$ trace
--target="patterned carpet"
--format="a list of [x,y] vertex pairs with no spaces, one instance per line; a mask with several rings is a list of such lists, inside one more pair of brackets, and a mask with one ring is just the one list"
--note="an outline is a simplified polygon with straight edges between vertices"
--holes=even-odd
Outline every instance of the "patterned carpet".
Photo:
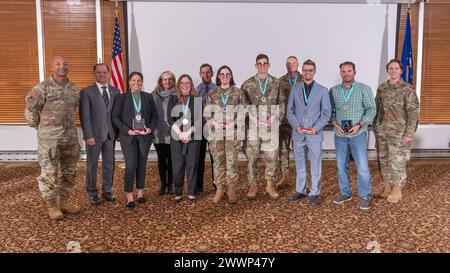
[[[35,180],[39,173],[38,165],[34,163],[0,164],[0,203],[2,207],[0,214],[0,252],[65,252],[69,241],[79,242],[82,252],[302,252],[371,252],[370,241],[378,244],[381,252],[450,252],[450,161],[411,161],[408,170],[409,182],[404,190],[402,203],[392,205],[383,200],[375,199],[369,212],[360,210],[358,197],[341,205],[335,205],[332,200],[338,192],[337,181],[337,172],[334,161],[325,162],[320,207],[312,208],[307,200],[296,202],[288,202],[287,197],[294,189],[295,170],[291,169],[290,175],[291,187],[281,191],[281,199],[273,201],[263,192],[264,188],[261,180],[257,199],[249,202],[245,197],[247,191],[245,162],[240,162],[238,204],[231,205],[224,201],[213,205],[212,200],[214,191],[210,181],[210,167],[205,175],[205,192],[200,194],[198,200],[193,202],[184,197],[179,205],[172,202],[173,196],[165,195],[161,197],[156,195],[159,186],[156,162],[149,163],[146,194],[150,202],[131,210],[124,207],[125,199],[122,189],[123,169],[117,168],[113,193],[119,198],[114,204],[103,204],[97,208],[89,205],[84,187],[84,163],[80,162],[78,169],[77,184],[72,194],[72,199],[83,208],[80,214],[67,216],[63,221],[51,221],[48,217]],[[371,164],[374,184],[378,185],[380,179],[373,161]],[[356,190],[354,166],[352,165],[352,188]]]

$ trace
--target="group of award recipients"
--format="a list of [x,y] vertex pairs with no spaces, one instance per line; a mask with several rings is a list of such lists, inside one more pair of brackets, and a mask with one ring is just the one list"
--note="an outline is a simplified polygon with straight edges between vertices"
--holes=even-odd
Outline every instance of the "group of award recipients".
[[[255,199],[258,192],[258,170],[256,164],[260,154],[264,155],[266,191],[272,200],[279,197],[277,190],[288,186],[289,154],[292,140],[295,161],[296,177],[295,192],[288,197],[291,202],[308,197],[312,206],[319,206],[322,177],[322,153],[323,129],[328,124],[333,125],[338,173],[339,192],[333,203],[340,204],[352,199],[349,170],[350,155],[354,160],[357,172],[357,185],[361,209],[370,209],[372,196],[386,198],[389,203],[396,203],[402,199],[402,189],[406,182],[406,164],[410,157],[411,145],[419,121],[419,104],[415,89],[401,78],[403,67],[400,61],[393,59],[385,65],[389,79],[378,87],[375,99],[371,87],[355,80],[356,68],[354,63],[347,61],[339,65],[342,82],[328,89],[315,81],[316,65],[312,60],[305,60],[299,72],[299,61],[294,55],[286,59],[287,73],[279,79],[269,74],[270,63],[268,55],[260,54],[256,57],[256,74],[245,81],[240,88],[236,87],[231,68],[225,65],[218,69],[215,83],[212,82],[213,68],[208,63],[200,66],[201,83],[195,88],[191,77],[185,73],[177,79],[171,71],[165,71],[160,76],[152,93],[143,92],[143,74],[133,71],[128,78],[129,91],[122,94],[108,83],[109,67],[104,64],[96,64],[93,69],[96,83],[79,91],[68,78],[69,66],[66,57],[58,56],[53,60],[51,77],[32,88],[26,97],[25,115],[29,125],[38,130],[38,152],[41,174],[37,179],[51,219],[62,219],[65,213],[78,213],[80,208],[68,200],[70,189],[74,186],[76,164],[79,154],[74,119],[76,109],[79,105],[81,125],[86,146],[86,188],[90,203],[97,206],[101,204],[96,184],[98,160],[102,154],[102,199],[108,203],[116,200],[111,191],[114,171],[114,152],[116,140],[120,141],[125,163],[124,187],[127,208],[136,208],[133,189],[136,185],[136,200],[139,205],[147,202],[144,192],[148,153],[153,142],[158,158],[158,167],[161,184],[159,194],[175,193],[174,202],[181,202],[186,177],[188,199],[194,201],[198,192],[203,191],[203,178],[207,143],[211,157],[213,182],[216,191],[212,201],[218,204],[226,194],[229,203],[237,203],[238,155],[242,149],[248,160],[248,199]],[[380,172],[383,184],[379,192],[372,194],[372,180],[368,164],[367,137],[369,123],[374,128]],[[310,188],[306,188],[308,157],[310,161]]]

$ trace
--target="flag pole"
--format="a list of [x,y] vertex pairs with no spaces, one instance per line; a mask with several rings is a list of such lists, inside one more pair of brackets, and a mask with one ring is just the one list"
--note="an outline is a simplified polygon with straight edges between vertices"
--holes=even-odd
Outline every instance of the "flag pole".
[[117,0],[115,0],[115,13],[116,17],[119,17],[119,6],[118,8],[119,1]]

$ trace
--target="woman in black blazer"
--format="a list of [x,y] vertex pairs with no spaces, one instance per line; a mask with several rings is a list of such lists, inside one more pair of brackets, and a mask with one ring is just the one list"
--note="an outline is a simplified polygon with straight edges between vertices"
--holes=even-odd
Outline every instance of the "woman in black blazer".
[[[201,133],[202,129],[202,106],[201,99],[198,100],[198,103],[194,104],[194,99],[196,95],[192,79],[189,75],[184,74],[179,77],[176,87],[175,93],[171,98],[168,105],[168,118],[171,129],[170,147],[171,151],[173,176],[175,192],[175,202],[181,201],[184,184],[185,172],[187,177],[188,191],[188,196],[191,201],[195,200],[198,162],[202,137]],[[198,116],[195,116],[194,105],[198,107]],[[196,131],[195,124],[197,124],[201,127]]]
[[[119,136],[126,167],[124,179],[124,189],[127,199],[126,207],[134,209],[136,205],[133,198],[133,189],[134,181],[136,181],[138,203],[142,204],[146,202],[143,191],[145,185],[146,167],[149,150],[153,139],[153,133],[157,119],[157,114],[155,104],[151,95],[142,91],[143,81],[143,77],[141,73],[137,72],[132,72],[129,77],[129,83],[130,91],[120,95],[113,106],[112,117],[113,124],[119,129]],[[137,125],[142,122],[142,126]]]

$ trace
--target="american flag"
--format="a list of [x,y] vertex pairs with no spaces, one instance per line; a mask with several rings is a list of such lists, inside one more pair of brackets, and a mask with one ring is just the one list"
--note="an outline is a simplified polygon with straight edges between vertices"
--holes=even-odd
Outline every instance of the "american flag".
[[111,67],[112,73],[112,82],[113,86],[119,89],[121,93],[124,93],[123,68],[122,70],[122,53],[121,40],[119,24],[118,16],[116,15],[115,19],[114,34],[113,44],[112,51],[112,63]]

